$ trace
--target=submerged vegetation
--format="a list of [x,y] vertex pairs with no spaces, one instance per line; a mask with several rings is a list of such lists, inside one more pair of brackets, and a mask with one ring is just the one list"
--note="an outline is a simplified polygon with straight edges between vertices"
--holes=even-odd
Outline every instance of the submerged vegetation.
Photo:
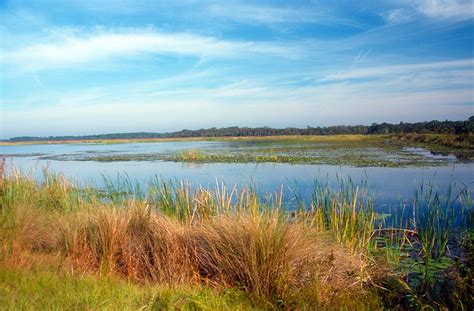
[[[445,135],[430,138],[429,149],[438,151],[433,153],[426,149],[421,152],[413,152],[406,146],[420,147],[427,146],[420,137],[427,136],[384,136],[352,135],[336,135],[334,136],[288,136],[255,138],[247,137],[216,139],[210,144],[197,145],[193,148],[181,150],[165,150],[143,153],[137,152],[116,152],[100,151],[45,155],[37,155],[38,159],[48,160],[113,162],[114,161],[164,161],[206,163],[255,163],[270,162],[277,163],[312,164],[349,165],[363,167],[373,166],[384,167],[428,166],[445,165],[458,161],[472,160],[473,152],[472,144],[459,142],[455,149],[446,147],[447,142],[454,141],[453,137]],[[435,145],[442,141],[445,145]]]
[[[364,184],[357,185],[348,180],[333,188],[315,182],[313,200],[290,211],[284,202],[282,190],[262,199],[253,188],[236,189],[218,183],[214,188],[194,187],[184,182],[167,182],[154,177],[145,190],[127,178],[105,179],[105,188],[79,187],[61,176],[46,174],[42,183],[14,172],[0,180],[0,303],[8,308],[31,305],[41,308],[54,305],[66,308],[113,308],[174,309],[218,309],[341,308],[345,309],[426,308],[472,309],[473,213],[469,191],[465,189],[458,193],[439,193],[426,184],[415,194],[413,206],[397,208],[383,214],[375,207]],[[50,293],[60,287],[62,292],[53,298]]]

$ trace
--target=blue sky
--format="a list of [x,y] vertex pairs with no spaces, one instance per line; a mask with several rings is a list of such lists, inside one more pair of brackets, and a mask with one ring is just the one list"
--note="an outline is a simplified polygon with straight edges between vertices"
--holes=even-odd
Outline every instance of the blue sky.
[[26,135],[54,135],[144,131],[162,132],[205,127],[250,126],[297,127],[445,119],[465,119],[474,114],[474,9],[472,1],[457,0],[323,1],[183,1],[118,0],[20,1],[0,0],[0,64],[1,138]]

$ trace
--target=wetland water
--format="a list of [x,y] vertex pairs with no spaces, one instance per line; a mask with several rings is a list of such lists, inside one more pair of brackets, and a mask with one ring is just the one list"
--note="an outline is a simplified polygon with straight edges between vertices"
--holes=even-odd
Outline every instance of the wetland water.
[[[262,146],[231,142],[182,141],[176,142],[105,144],[56,144],[0,146],[0,154],[5,155],[7,169],[14,167],[26,173],[34,174],[41,181],[43,168],[47,167],[50,172],[60,173],[83,184],[92,184],[102,187],[104,182],[103,175],[113,177],[120,173],[144,186],[154,175],[167,180],[186,180],[195,185],[215,187],[216,180],[225,182],[228,187],[254,184],[261,193],[278,191],[282,184],[287,204],[294,204],[295,195],[304,200],[310,199],[315,180],[337,186],[339,179],[346,180],[350,176],[356,183],[366,179],[372,196],[378,206],[395,205],[401,202],[410,203],[415,190],[423,183],[431,183],[443,194],[451,184],[455,190],[467,186],[471,194],[473,193],[474,171],[474,162],[459,162],[451,155],[444,156],[438,155],[433,156],[430,152],[422,149],[403,149],[408,155],[386,154],[392,159],[398,157],[426,157],[433,165],[398,167],[358,167],[347,165],[269,163],[194,163],[157,160],[153,155],[163,155],[192,150],[203,150],[208,153],[227,152],[253,152]],[[369,149],[357,149],[358,154],[365,152],[369,155],[375,153],[383,154],[384,150]],[[149,160],[135,160],[134,155],[152,155]],[[315,155],[318,151],[316,147],[303,146],[306,152],[310,151]],[[116,156],[127,161],[103,161]]]

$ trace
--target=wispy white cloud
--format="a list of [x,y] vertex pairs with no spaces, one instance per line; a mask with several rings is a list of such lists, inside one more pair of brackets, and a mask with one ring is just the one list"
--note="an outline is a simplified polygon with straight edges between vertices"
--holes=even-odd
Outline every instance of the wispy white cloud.
[[[326,24],[335,24],[359,27],[359,24],[348,18],[344,18],[332,11],[330,7],[334,7],[313,2],[299,4],[292,2],[278,4],[273,2],[251,1],[224,1],[212,0],[190,1],[186,0],[164,1],[148,1],[145,6],[132,0],[100,1],[84,1],[70,0],[67,2],[78,8],[89,11],[95,11],[101,13],[111,13],[132,15],[149,11],[158,11],[164,14],[170,13],[175,14],[184,19],[197,19],[201,21],[206,18],[212,17],[214,23],[219,18],[219,24],[227,24],[227,22],[236,22],[246,24],[273,26],[282,26],[292,24],[305,24],[309,23]],[[176,14],[178,12],[182,14]]]
[[316,24],[335,24],[356,27],[360,27],[355,21],[343,18],[332,13],[325,8],[318,6],[277,6],[265,4],[232,3],[208,5],[207,11],[214,16],[229,19],[240,23],[249,24],[272,25],[295,24],[315,23]]
[[399,23],[403,23],[412,20],[412,19],[414,15],[410,10],[403,8],[399,8],[391,10],[389,12],[385,14],[385,17],[389,23],[395,24]]
[[474,65],[474,59],[466,59],[464,60],[449,61],[426,63],[402,64],[387,66],[377,66],[338,71],[338,72],[328,74],[321,79],[323,81],[336,81],[356,79],[369,79],[400,75],[413,74],[423,75],[434,71],[438,72],[443,76],[447,75],[452,71],[462,69],[466,72],[471,74],[470,76],[474,78],[474,73],[472,69]]
[[130,29],[108,30],[98,29],[91,31],[73,29],[54,33],[40,42],[36,42],[18,47],[4,48],[2,59],[4,63],[21,70],[30,71],[69,66],[95,61],[106,60],[110,61],[116,58],[133,58],[156,54],[190,56],[201,58],[213,58],[226,57],[239,58],[258,55],[271,55],[276,57],[291,58],[300,57],[305,51],[294,45],[274,42],[230,41],[188,33],[172,33],[160,32],[153,29]]
[[453,22],[468,20],[474,18],[474,3],[470,0],[400,0],[395,2],[400,7],[389,10],[388,12],[384,14],[387,21],[394,24],[412,21],[422,18],[427,18],[440,21],[455,21]]
[[427,16],[437,18],[444,18],[467,19],[472,19],[474,16],[474,3],[470,0],[420,0],[422,1],[417,1],[418,3],[417,7],[419,12]]

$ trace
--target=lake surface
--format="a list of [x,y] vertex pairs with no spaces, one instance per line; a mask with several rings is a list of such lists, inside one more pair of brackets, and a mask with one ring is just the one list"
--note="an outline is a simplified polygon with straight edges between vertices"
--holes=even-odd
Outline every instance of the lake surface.
[[[216,142],[195,141],[187,142],[134,143],[120,144],[57,144],[0,146],[0,154],[6,155],[6,164],[7,170],[14,167],[25,173],[33,174],[38,180],[42,180],[42,171],[46,166],[48,171],[62,174],[83,184],[93,184],[100,187],[104,184],[103,175],[114,177],[119,173],[124,174],[144,186],[154,175],[167,180],[187,180],[193,184],[213,187],[217,181],[224,181],[228,187],[238,186],[255,185],[260,193],[278,191],[282,184],[287,202],[295,201],[295,194],[303,199],[310,199],[315,179],[323,184],[338,185],[338,179],[346,180],[350,177],[357,183],[367,178],[371,194],[379,206],[390,204],[394,205],[403,202],[410,203],[415,190],[423,183],[430,183],[441,192],[445,192],[449,185],[458,190],[467,186],[471,194],[474,192],[474,163],[453,162],[445,166],[392,168],[382,167],[355,167],[349,166],[270,163],[209,163],[201,164],[160,161],[139,161],[103,162],[73,160],[91,154],[129,154],[173,152],[191,149],[220,149],[232,146],[229,142]],[[417,148],[414,152],[431,156],[429,152]],[[50,160],[56,157],[62,160]]]

